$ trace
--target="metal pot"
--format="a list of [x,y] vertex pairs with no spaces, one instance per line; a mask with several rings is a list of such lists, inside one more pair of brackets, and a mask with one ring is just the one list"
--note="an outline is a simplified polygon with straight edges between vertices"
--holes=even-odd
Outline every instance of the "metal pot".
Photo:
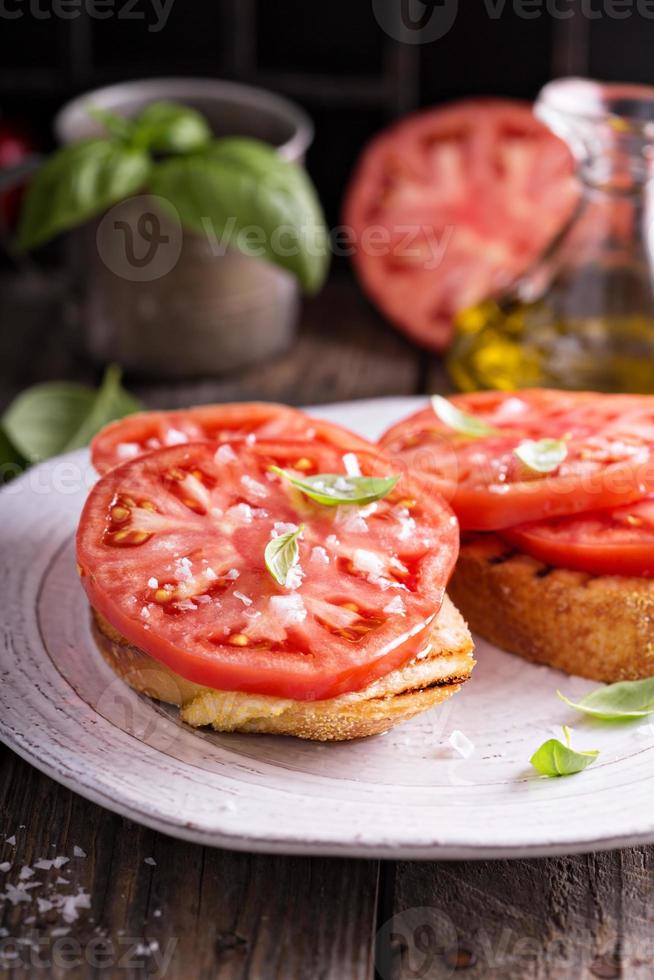
[[[185,231],[172,218],[165,217],[152,198],[145,195],[118,204],[98,221],[71,234],[72,261],[82,285],[82,314],[88,349],[94,360],[116,361],[128,369],[170,377],[188,377],[226,372],[265,359],[287,348],[294,337],[299,305],[298,285],[289,274],[262,260],[220,248],[220,242]],[[215,134],[256,137],[272,144],[284,158],[301,163],[313,136],[313,124],[300,108],[288,100],[256,88],[216,79],[150,79],[118,84],[90,92],[68,103],[55,118],[55,131],[62,144],[101,134],[101,128],[87,113],[90,106],[108,109],[129,117],[137,114],[147,104],[161,99],[177,101],[198,109],[207,117]]]

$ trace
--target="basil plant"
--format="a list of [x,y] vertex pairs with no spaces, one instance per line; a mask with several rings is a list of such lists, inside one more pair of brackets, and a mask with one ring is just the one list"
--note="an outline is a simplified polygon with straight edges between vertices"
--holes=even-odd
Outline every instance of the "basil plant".
[[[57,235],[103,213],[106,209],[135,194],[152,193],[165,201],[186,229],[201,234],[214,233],[222,242],[247,253],[247,229],[257,228],[256,254],[292,273],[306,292],[315,293],[323,284],[329,264],[328,236],[322,211],[313,183],[300,165],[283,160],[271,145],[252,139],[238,137],[214,138],[206,119],[193,109],[173,102],[156,102],[146,107],[137,117],[129,119],[104,110],[90,110],[90,114],[103,125],[106,135],[69,145],[54,153],[37,172],[28,190],[20,220],[17,245],[20,251],[32,250]],[[283,248],[275,244],[283,239]]]

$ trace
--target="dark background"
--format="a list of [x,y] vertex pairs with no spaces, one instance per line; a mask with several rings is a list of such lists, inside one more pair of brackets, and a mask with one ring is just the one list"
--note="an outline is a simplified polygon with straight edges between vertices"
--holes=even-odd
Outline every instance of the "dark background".
[[56,109],[70,97],[101,84],[143,76],[192,75],[231,78],[263,85],[286,94],[303,104],[317,123],[317,138],[307,160],[332,222],[336,221],[345,180],[364,140],[388,120],[414,107],[479,93],[532,99],[546,79],[559,74],[584,74],[606,79],[654,82],[654,20],[645,18],[634,0],[556,0],[558,10],[573,17],[555,17],[536,1],[461,0],[454,26],[442,39],[424,45],[398,44],[381,29],[373,13],[372,0],[174,0],[166,25],[158,32],[150,0],[114,0],[107,0],[106,20],[93,19],[83,12],[83,4],[56,9],[50,0],[2,0],[0,7],[0,115],[26,125],[41,149],[51,145],[51,121]]

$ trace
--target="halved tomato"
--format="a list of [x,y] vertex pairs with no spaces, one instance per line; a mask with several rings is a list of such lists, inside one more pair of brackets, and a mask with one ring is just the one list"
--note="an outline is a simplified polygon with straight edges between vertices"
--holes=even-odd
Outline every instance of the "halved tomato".
[[96,435],[91,444],[91,458],[95,469],[102,474],[121,463],[158,448],[206,440],[219,442],[250,437],[267,439],[288,438],[303,438],[314,439],[326,444],[354,450],[371,448],[367,441],[344,428],[327,421],[310,418],[300,411],[281,404],[256,402],[252,403],[231,403],[200,406],[174,411],[156,411],[134,414],[108,425]]
[[[450,398],[455,407],[495,429],[494,433],[474,438],[444,424],[430,406],[392,427],[379,441],[383,448],[417,475],[421,475],[451,503],[463,529],[498,530],[549,517],[606,509],[641,499],[654,491],[654,398],[644,396],[606,395],[533,389],[516,393],[482,392]],[[529,472],[514,452],[524,441],[544,438],[565,439],[567,457],[555,470],[547,473]]]
[[521,550],[550,565],[602,575],[616,575],[650,577],[654,576],[654,498],[604,512],[597,512],[527,524],[502,532],[502,536]]
[[420,344],[441,351],[451,339],[453,316],[461,310],[503,290],[540,254],[572,212],[578,197],[572,157],[567,147],[534,117],[530,104],[505,100],[474,99],[418,112],[383,131],[365,149],[347,190],[343,220],[354,240],[354,265],[364,288],[387,317]]
[[[302,700],[322,699],[359,689],[407,661],[426,645],[430,625],[438,612],[458,550],[457,521],[441,498],[421,496],[418,482],[404,473],[388,497],[366,506],[326,506],[315,503],[269,469],[273,463],[304,477],[321,473],[346,474],[341,450],[315,441],[197,443],[154,451],[112,469],[92,488],[81,518],[76,545],[82,582],[91,603],[124,637],[183,677],[212,688],[260,693]],[[298,557],[282,587],[265,567],[264,552],[271,539],[300,529]],[[363,475],[391,476],[394,464],[378,451],[355,455]]]

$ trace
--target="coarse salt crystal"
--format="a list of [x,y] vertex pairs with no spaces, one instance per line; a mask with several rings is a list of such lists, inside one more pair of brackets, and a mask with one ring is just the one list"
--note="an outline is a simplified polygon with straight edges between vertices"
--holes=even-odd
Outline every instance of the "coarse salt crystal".
[[146,857],[143,862],[151,866],[156,866],[156,860],[152,857]]
[[41,870],[50,870],[53,865],[53,861],[49,859],[40,859],[33,864],[34,868]]
[[328,547],[334,550],[338,549],[340,546],[340,541],[335,534],[331,534],[326,538],[325,543]]
[[383,612],[390,614],[398,614],[405,615],[405,606],[402,599],[398,594],[391,599],[383,609]]
[[357,456],[353,453],[346,453],[342,459],[347,475],[357,477],[361,476],[361,470]]
[[299,564],[294,564],[289,570],[286,577],[285,586],[287,589],[292,590],[299,588],[304,577],[304,572]]
[[274,522],[273,529],[271,532],[271,538],[275,538],[288,533],[295,533],[298,529],[298,525],[293,523],[285,522]]
[[227,511],[225,515],[229,521],[241,524],[247,524],[251,523],[253,514],[252,509],[249,504],[243,502],[230,507]]
[[177,429],[171,427],[166,433],[165,440],[166,445],[171,446],[184,444],[188,442],[188,438],[185,433]]
[[355,549],[352,560],[353,567],[359,571],[380,575],[384,571],[385,565],[383,560],[376,553],[363,549]]
[[278,620],[281,625],[285,627],[303,622],[307,616],[307,611],[301,596],[296,594],[288,596],[272,596],[269,601],[271,610]]
[[268,496],[268,489],[262,484],[248,475],[249,474],[244,474],[241,478],[241,483],[249,493],[256,498],[263,499]]
[[252,605],[253,600],[248,596],[236,589],[233,593],[234,597],[240,601],[245,605],[248,606]]
[[229,580],[235,580],[239,578],[240,574],[239,570],[232,568],[226,573],[225,578]]
[[34,876],[35,872],[28,866],[23,866],[19,874],[19,879],[24,880],[28,879]]
[[11,869],[12,865],[10,862],[6,861],[1,863],[0,864],[0,872],[7,872]]
[[249,433],[246,437],[245,441],[250,446],[255,444],[256,442],[256,435],[253,433]]
[[12,835],[12,836],[5,838],[5,843],[9,844],[11,846],[15,846],[16,844],[16,839],[15,835]]
[[330,559],[328,554],[324,547],[320,546],[314,546],[311,552],[310,561],[325,564],[329,564]]
[[140,613],[141,618],[146,619],[150,618],[150,612],[148,606],[143,606]]
[[79,858],[86,858],[87,854],[85,850],[77,845],[74,845],[73,850],[73,856]]
[[232,448],[229,444],[224,444],[219,447],[214,456],[214,460],[218,463],[227,463],[235,461],[237,457]]
[[53,859],[53,866],[57,869],[59,869],[69,862],[69,857],[61,855],[63,856],[58,856]]
[[153,589],[157,589],[159,587],[159,583],[157,578],[155,577],[151,577],[148,581],[148,586]]
[[128,459],[133,458],[139,454],[140,449],[137,443],[120,443],[117,447],[117,454],[120,459]]
[[474,744],[464,733],[459,730],[454,730],[448,738],[449,743],[456,753],[465,759],[469,758],[474,754],[475,750]]
[[188,557],[183,557],[175,560],[175,575],[179,581],[188,581],[192,576],[192,563]]
[[211,568],[207,568],[205,575],[206,579],[210,581],[215,581],[218,577],[215,571]]

